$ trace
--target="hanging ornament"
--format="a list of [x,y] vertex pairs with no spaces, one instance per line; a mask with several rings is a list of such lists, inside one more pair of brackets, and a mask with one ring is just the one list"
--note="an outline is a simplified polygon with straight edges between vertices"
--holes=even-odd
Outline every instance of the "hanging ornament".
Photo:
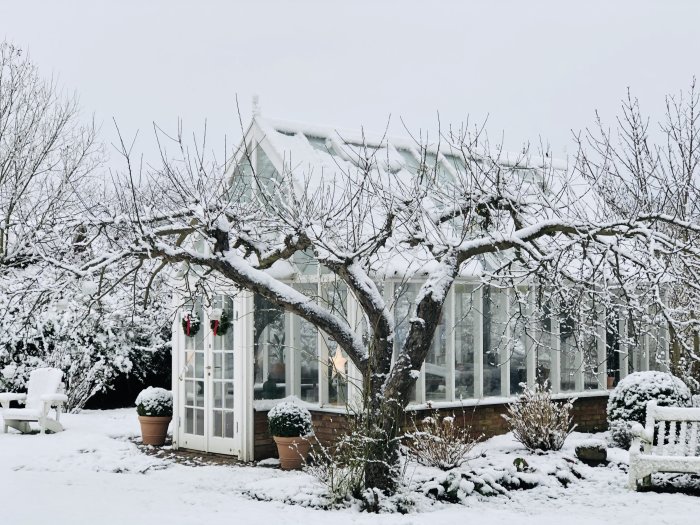
[[182,322],[182,326],[184,334],[188,337],[193,337],[199,332],[201,325],[199,318],[191,312],[185,312],[183,316]]
[[332,359],[333,371],[332,376],[344,377],[346,373],[345,368],[347,360],[342,354],[340,348],[336,348],[336,351]]
[[217,308],[212,310],[209,317],[210,319],[210,326],[213,332],[214,336],[224,336],[228,331],[232,325],[231,315],[228,310],[219,308]]

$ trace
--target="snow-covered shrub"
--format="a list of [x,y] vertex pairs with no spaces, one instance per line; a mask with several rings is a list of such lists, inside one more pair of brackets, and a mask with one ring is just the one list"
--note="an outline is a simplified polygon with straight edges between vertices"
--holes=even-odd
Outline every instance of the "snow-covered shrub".
[[129,376],[142,380],[171,363],[166,354],[170,351],[171,328],[170,297],[160,277],[153,280],[149,307],[144,309],[140,303],[134,303],[133,283],[129,285],[112,282],[112,276],[106,273],[102,282],[105,292],[97,291],[93,282],[69,277],[54,269],[37,265],[16,270],[6,279],[0,280],[0,346],[0,391],[24,392],[31,371],[40,367],[54,367],[63,370],[68,400],[66,410],[79,411],[95,394],[109,390],[120,377]]
[[555,402],[552,398],[548,385],[535,385],[535,389],[525,388],[518,401],[509,405],[507,411],[503,416],[506,420],[516,440],[523,444],[528,450],[560,450],[566,439],[576,426],[572,424],[571,411],[573,407],[574,398],[561,402]]
[[455,416],[443,416],[436,409],[431,415],[424,418],[419,422],[413,421],[413,428],[406,436],[406,444],[410,455],[423,465],[448,470],[458,467],[468,460],[468,456],[478,441],[473,435],[471,427],[464,427],[455,423]]
[[314,445],[310,454],[311,460],[307,466],[308,472],[319,480],[326,488],[331,505],[361,497],[364,486],[364,470],[366,462],[363,450],[365,443],[361,435],[352,432],[340,437],[334,445],[326,446],[317,441]]
[[168,417],[173,415],[173,397],[171,391],[161,388],[150,386],[140,392],[136,400],[137,412],[139,416],[162,417]]
[[305,408],[290,402],[283,402],[274,406],[268,413],[268,422],[270,434],[274,436],[283,437],[289,437],[306,436],[312,434],[312,421],[310,412]]
[[691,397],[689,389],[680,379],[668,373],[655,371],[645,371],[631,374],[623,379],[611,393],[607,405],[607,417],[611,440],[614,445],[623,448],[629,448],[631,441],[630,426],[636,422],[644,425],[646,420],[646,406],[648,402],[654,400],[661,406],[690,406]]

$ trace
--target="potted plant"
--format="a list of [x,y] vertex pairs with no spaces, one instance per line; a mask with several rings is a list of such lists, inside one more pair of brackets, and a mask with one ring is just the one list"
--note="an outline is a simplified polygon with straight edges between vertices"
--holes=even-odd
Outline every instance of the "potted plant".
[[277,445],[281,469],[286,470],[299,469],[305,461],[310,447],[309,437],[312,433],[312,422],[310,412],[305,408],[289,402],[282,402],[273,407],[268,414],[268,420],[269,430]]
[[137,411],[142,433],[143,444],[161,446],[164,444],[169,424],[172,419],[173,409],[173,397],[171,391],[161,388],[148,387],[140,392],[136,400]]

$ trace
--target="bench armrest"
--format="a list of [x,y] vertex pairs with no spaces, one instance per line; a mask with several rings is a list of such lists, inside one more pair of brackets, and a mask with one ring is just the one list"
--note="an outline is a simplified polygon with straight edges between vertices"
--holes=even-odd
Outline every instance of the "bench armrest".
[[47,394],[40,397],[41,401],[48,403],[52,406],[59,404],[66,403],[68,399],[67,395],[63,394]]
[[[26,399],[27,395],[18,393],[0,393],[0,402],[5,408],[9,408],[9,404],[12,401],[16,401],[20,403],[24,403]],[[8,407],[5,407],[6,404]]]
[[653,441],[653,435],[650,435],[644,427],[639,423],[635,423],[631,426],[630,431],[634,438],[638,438],[641,442],[652,443]]

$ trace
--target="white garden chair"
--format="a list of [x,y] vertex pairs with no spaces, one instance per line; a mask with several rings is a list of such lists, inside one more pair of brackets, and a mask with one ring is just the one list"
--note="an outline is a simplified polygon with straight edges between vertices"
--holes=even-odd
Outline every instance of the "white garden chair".
[[[63,374],[61,370],[53,368],[40,368],[31,372],[26,394],[0,393],[0,416],[3,421],[3,432],[7,432],[9,427],[15,428],[24,434],[30,432],[29,422],[37,422],[42,434],[47,430],[58,433],[64,429],[59,420],[63,405],[67,401],[67,397],[64,393]],[[24,408],[10,408],[10,401],[15,401],[24,404]],[[50,417],[50,412],[55,406],[55,417]]]

